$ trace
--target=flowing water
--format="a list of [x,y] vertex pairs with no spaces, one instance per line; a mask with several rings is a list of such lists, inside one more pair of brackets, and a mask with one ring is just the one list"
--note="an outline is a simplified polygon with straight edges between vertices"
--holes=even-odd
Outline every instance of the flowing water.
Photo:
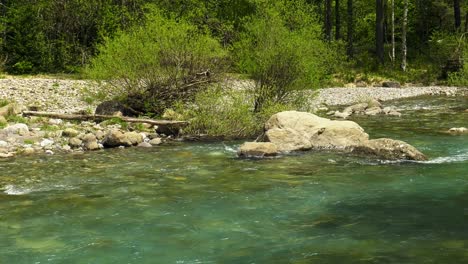
[[355,118],[373,137],[390,137],[404,140],[417,147],[431,158],[429,162],[388,162],[333,153],[308,152],[273,159],[245,160],[236,158],[235,150],[241,142],[207,143],[183,143],[149,149],[108,150],[86,154],[25,157],[0,161],[0,263],[285,263],[468,263],[468,136],[454,136],[442,132],[451,127],[468,126],[467,98],[422,98],[394,102],[403,113],[403,117],[364,117]]

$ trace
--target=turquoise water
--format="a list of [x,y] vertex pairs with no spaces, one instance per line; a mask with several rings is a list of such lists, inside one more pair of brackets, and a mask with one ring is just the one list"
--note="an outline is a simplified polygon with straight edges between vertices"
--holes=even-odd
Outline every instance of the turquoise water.
[[341,263],[468,263],[468,136],[454,136],[441,132],[451,127],[467,126],[468,114],[462,111],[468,104],[467,98],[422,99],[394,102],[403,112],[403,118],[377,117],[355,119],[374,137],[387,136],[405,140],[419,148],[431,158],[429,162],[388,162],[331,153],[311,152],[264,160],[244,160],[236,158],[235,151],[240,142],[178,144],[150,149],[115,150],[64,156],[25,157],[0,161],[0,263]]

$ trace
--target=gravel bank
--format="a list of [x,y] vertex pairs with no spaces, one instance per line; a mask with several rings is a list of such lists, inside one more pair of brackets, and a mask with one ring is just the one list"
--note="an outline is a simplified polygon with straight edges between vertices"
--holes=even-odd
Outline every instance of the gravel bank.
[[370,99],[376,99],[382,101],[387,101],[397,99],[421,96],[424,95],[440,95],[453,96],[462,93],[466,93],[467,88],[448,87],[438,86],[432,86],[430,87],[415,87],[393,88],[376,87],[356,88],[327,88],[319,90],[317,95],[314,99],[313,105],[317,105],[324,104],[329,106],[340,105],[349,105],[361,102],[364,102]]
[[[89,111],[94,110],[96,106],[99,102],[87,102],[84,100],[89,92],[96,94],[99,89],[99,85],[93,81],[83,80],[74,80],[39,78],[18,78],[10,77],[5,79],[0,79],[0,99],[6,99],[10,101],[15,101],[21,105],[27,107],[36,107],[42,111],[46,111],[62,113],[73,113],[85,110]],[[467,88],[433,86],[431,87],[415,87],[393,88],[374,87],[362,88],[325,88],[311,94],[311,105],[316,106],[323,104],[330,106],[339,105],[348,105],[365,101],[372,98],[383,101],[426,95],[446,95],[453,96],[467,90]],[[227,83],[226,87],[229,87],[249,89],[254,84],[250,81],[232,80]]]
[[42,111],[48,111],[62,113],[73,113],[85,110],[93,110],[98,102],[85,102],[86,92],[90,91],[94,93],[98,90],[98,86],[96,82],[81,80],[51,79],[43,78],[10,78],[0,79],[0,99],[5,99],[9,101],[14,101],[27,108],[33,107]]

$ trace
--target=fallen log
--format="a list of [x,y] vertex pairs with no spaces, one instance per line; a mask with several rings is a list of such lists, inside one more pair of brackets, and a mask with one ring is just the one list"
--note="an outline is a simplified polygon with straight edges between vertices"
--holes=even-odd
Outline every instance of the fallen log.
[[123,121],[131,123],[145,123],[159,126],[180,127],[186,126],[190,122],[184,121],[160,120],[134,118],[122,116],[100,115],[94,115],[72,114],[65,114],[49,112],[31,111],[23,111],[23,116],[33,116],[53,118],[69,120],[73,120],[88,121],[86,120],[100,121],[112,119],[117,118]]

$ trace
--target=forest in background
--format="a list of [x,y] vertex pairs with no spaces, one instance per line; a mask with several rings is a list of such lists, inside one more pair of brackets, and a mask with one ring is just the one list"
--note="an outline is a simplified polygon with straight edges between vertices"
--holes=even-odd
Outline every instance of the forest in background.
[[[148,11],[148,4],[154,4],[168,17],[176,21],[183,19],[199,28],[209,31],[226,50],[231,50],[232,46],[242,38],[247,23],[253,18],[262,16],[270,2],[282,2],[294,10],[284,10],[289,28],[299,24],[312,22],[321,28],[320,39],[324,42],[329,42],[337,54],[347,58],[347,70],[350,66],[358,72],[395,70],[402,68],[402,63],[406,64],[409,71],[414,73],[414,79],[440,79],[445,76],[444,67],[450,71],[458,70],[463,53],[462,46],[468,26],[468,12],[466,0],[437,0],[433,1],[419,0],[308,0],[282,1],[240,0],[236,1],[220,0],[201,1],[197,0],[98,0],[94,1],[80,0],[1,0],[0,5],[1,18],[0,23],[0,60],[4,71],[14,74],[47,73],[78,73],[98,52],[98,47],[121,32],[145,23],[145,15]],[[295,14],[296,8],[305,8],[306,14]],[[338,66],[333,73],[340,73]],[[345,76],[352,80],[354,76]],[[407,63],[402,62],[407,56]],[[406,41],[406,52],[403,46]]]
[[[330,86],[372,86],[384,80],[391,80],[418,85],[446,84],[460,86],[468,86],[468,4],[461,0],[374,0],[274,0],[211,0],[207,1],[193,0],[19,0],[11,1],[1,0],[0,5],[0,71],[9,74],[65,73],[77,77],[105,81],[105,85],[95,97],[99,100],[116,99],[140,115],[162,117],[168,119],[190,120],[189,133],[215,136],[246,137],[258,134],[264,121],[273,113],[284,110],[310,110],[306,99],[310,97],[309,90]],[[248,90],[224,89],[226,84],[220,81],[232,77],[237,80],[248,79],[254,83],[254,87]]]

